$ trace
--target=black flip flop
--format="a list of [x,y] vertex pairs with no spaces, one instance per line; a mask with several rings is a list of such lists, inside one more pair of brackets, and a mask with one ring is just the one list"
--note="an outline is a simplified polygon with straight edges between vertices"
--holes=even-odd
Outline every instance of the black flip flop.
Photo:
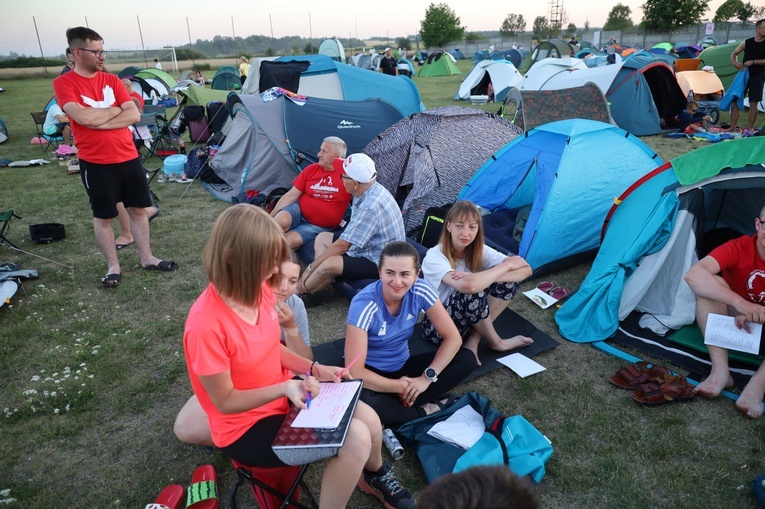
[[451,393],[448,393],[443,396],[446,398],[446,402],[441,403],[440,398],[432,402],[439,407],[439,411],[444,410],[450,407],[459,400],[462,396]]
[[158,263],[159,264],[146,266],[145,265],[144,270],[157,270],[167,272],[174,271],[178,269],[179,265],[175,262],[171,260],[163,260]]
[[115,288],[120,285],[121,279],[121,274],[107,274],[101,281],[102,286],[109,288]]

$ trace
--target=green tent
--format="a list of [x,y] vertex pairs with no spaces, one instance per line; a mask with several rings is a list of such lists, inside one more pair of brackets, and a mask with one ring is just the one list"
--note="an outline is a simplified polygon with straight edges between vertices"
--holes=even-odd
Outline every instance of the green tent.
[[720,78],[725,90],[727,90],[735,78],[737,71],[731,62],[731,55],[740,42],[735,42],[717,46],[709,47],[703,50],[699,56],[704,66],[713,66],[715,74]]
[[142,78],[146,80],[155,79],[161,81],[168,89],[168,90],[178,84],[175,78],[164,70],[153,68],[145,68],[136,73],[135,76]]
[[451,55],[442,51],[437,51],[429,55],[425,63],[421,68],[418,74],[419,77],[426,77],[439,76],[456,75],[463,74],[456,66]]
[[189,105],[193,104],[200,105],[205,105],[210,102],[217,101],[225,102],[230,91],[222,90],[215,90],[204,87],[191,85],[187,89],[178,91],[179,100],[185,100],[185,105]]

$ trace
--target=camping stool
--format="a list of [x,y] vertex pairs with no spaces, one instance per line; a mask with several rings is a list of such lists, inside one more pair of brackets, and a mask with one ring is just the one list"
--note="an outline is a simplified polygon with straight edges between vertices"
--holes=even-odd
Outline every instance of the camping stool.
[[233,465],[237,472],[238,478],[237,482],[232,489],[228,500],[232,509],[237,509],[235,497],[239,487],[249,481],[251,490],[259,506],[263,509],[271,509],[293,507],[300,509],[310,509],[299,502],[301,487],[310,499],[311,508],[317,509],[318,505],[312,493],[303,480],[310,464],[269,468],[263,467],[252,467],[231,459]]
[[15,214],[13,209],[6,210],[8,211],[0,213],[0,222],[2,223],[2,227],[0,227],[0,244],[6,242],[15,249],[20,250],[20,248],[9,239],[6,235],[12,218],[22,219],[21,217]]

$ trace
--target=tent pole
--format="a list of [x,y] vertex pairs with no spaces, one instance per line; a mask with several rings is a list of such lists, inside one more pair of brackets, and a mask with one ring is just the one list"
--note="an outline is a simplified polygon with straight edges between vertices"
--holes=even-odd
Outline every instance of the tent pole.
[[38,45],[40,49],[42,62],[45,74],[47,77],[48,73],[47,67],[45,63],[45,58],[43,52],[43,51],[40,40],[39,33],[37,26],[35,17],[33,15],[33,22],[35,27],[36,35],[37,35]]
[[142,48],[144,56],[145,63],[145,67],[148,68],[148,62],[146,54],[146,51],[143,38],[142,33],[139,16],[137,15],[136,17],[139,31],[139,35],[141,40]]
[[60,265],[71,270],[75,269],[74,267],[66,265],[62,263],[56,261],[24,250],[13,246],[7,245],[4,243],[0,245],[4,245],[10,249],[20,252],[24,254],[38,258],[55,264]]
[[276,55],[275,46],[275,44],[273,32],[273,27],[271,14],[269,14],[269,21],[271,33],[272,41],[272,46],[273,54]]
[[192,59],[192,67],[195,67],[194,52],[193,53],[192,41],[190,33],[189,23],[188,16],[186,16],[187,31],[189,39],[189,46]]

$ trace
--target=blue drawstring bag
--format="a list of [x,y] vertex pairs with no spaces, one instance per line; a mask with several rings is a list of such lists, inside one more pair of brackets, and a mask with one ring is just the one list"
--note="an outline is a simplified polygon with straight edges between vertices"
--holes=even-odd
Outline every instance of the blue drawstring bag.
[[[520,476],[528,475],[537,484],[545,474],[544,465],[551,456],[553,449],[549,441],[522,416],[505,417],[498,411],[492,407],[490,401],[476,392],[469,392],[447,409],[404,423],[395,430],[397,437],[415,450],[429,485],[441,476],[478,465],[505,464],[515,473]],[[467,451],[442,441],[437,438],[427,434],[433,425],[447,419],[458,410],[466,406],[470,406],[483,417],[486,430],[482,438]]]
[[545,464],[551,457],[553,448],[549,440],[522,416],[518,415],[509,417],[502,417],[495,424],[492,429],[488,429],[479,440],[458,459],[453,469],[454,473],[479,465],[506,465],[516,474],[521,477],[528,475],[535,483],[539,483],[545,474]]

